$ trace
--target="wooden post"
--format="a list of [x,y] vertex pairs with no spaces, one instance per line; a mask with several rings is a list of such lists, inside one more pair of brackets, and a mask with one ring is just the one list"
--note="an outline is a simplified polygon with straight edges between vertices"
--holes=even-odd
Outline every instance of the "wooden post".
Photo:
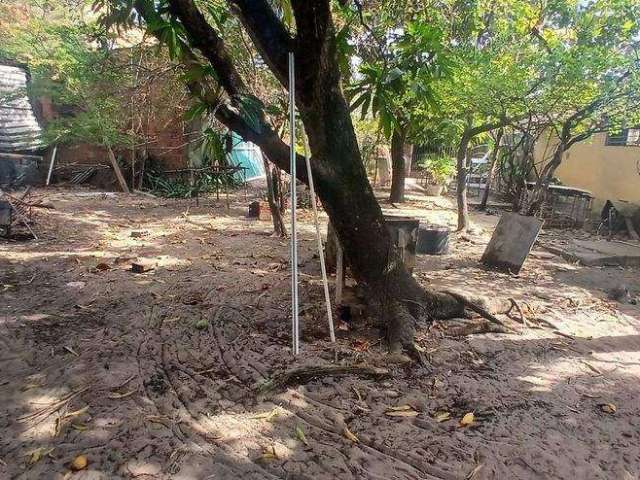
[[124,177],[121,171],[114,153],[110,146],[107,146],[108,155],[117,179],[120,185],[122,190],[126,193],[130,193],[128,186]]
[[310,161],[310,150],[306,133],[303,128],[302,133],[307,173],[308,180],[310,191],[310,199],[314,214],[314,220],[319,257],[321,268],[327,313],[330,337],[331,342],[335,342],[335,334],[327,275],[325,261],[324,251],[320,229],[318,215],[315,191],[311,166]]

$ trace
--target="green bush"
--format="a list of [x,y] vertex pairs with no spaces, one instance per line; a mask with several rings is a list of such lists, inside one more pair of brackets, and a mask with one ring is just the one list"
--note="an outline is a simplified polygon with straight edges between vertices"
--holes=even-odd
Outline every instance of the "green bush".
[[432,156],[426,155],[418,161],[418,166],[427,173],[427,182],[444,186],[455,172],[455,162],[452,157],[444,155],[436,155]]

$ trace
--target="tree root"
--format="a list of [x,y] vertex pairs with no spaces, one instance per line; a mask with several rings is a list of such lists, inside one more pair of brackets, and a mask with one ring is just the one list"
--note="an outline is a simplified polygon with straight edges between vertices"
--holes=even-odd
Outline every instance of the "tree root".
[[[526,327],[530,327],[530,326],[519,304],[516,302],[514,298],[509,298],[510,306],[508,310],[505,313],[508,317],[520,322]],[[515,318],[510,315],[511,311],[514,307],[519,315],[520,319]]]
[[310,366],[298,368],[281,373],[257,385],[256,390],[261,397],[274,391],[282,389],[288,386],[304,384],[316,378],[331,376],[342,376],[353,375],[363,377],[369,377],[377,379],[387,377],[391,374],[388,369],[362,366]]
[[503,329],[509,332],[514,331],[500,320],[485,309],[470,300],[462,295],[448,290],[442,291],[453,298],[465,307],[474,312],[478,314],[482,317],[491,322],[497,325]]
[[450,326],[448,323],[445,333],[448,336],[464,336],[476,334],[493,333],[509,333],[509,331],[484,319],[477,319],[474,321],[464,321],[459,324],[461,325],[456,325]]

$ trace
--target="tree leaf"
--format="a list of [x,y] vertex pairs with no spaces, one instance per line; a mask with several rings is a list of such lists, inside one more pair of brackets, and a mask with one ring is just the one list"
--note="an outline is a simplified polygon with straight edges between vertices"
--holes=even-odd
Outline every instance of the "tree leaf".
[[345,438],[346,438],[354,443],[359,443],[359,438],[348,429],[349,428],[345,426],[343,430],[343,434]]
[[465,427],[469,426],[473,424],[475,420],[474,412],[470,412],[465,414],[462,418],[459,423],[461,427]]
[[306,438],[304,431],[300,425],[296,425],[295,432],[296,438],[302,442],[305,446],[309,446],[309,443]]

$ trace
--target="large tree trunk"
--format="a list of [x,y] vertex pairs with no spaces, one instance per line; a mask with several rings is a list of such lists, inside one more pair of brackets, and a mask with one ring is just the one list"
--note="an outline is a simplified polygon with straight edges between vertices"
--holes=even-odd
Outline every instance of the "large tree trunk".
[[495,140],[495,144],[491,156],[490,167],[487,173],[487,176],[480,207],[481,210],[485,210],[487,205],[491,187],[495,174],[500,146],[503,134],[503,129],[499,129]]
[[[312,171],[318,195],[335,229],[356,280],[366,289],[372,306],[378,308],[387,330],[392,349],[413,347],[414,322],[419,303],[432,318],[445,318],[461,315],[464,306],[450,295],[424,290],[409,273],[402,262],[387,230],[381,210],[368,181],[354,132],[349,108],[341,90],[335,34],[329,1],[292,0],[296,23],[297,36],[293,40],[266,0],[229,0],[262,56],[280,82],[287,88],[287,51],[293,47],[296,64],[296,103],[309,139]],[[232,65],[223,43],[214,29],[210,28],[193,0],[170,0],[171,7],[181,19],[193,42],[213,66],[232,102],[248,90]],[[212,95],[210,100],[218,120],[247,140],[257,144],[273,163],[288,171],[288,147],[265,120],[263,113],[258,117],[259,129],[252,125],[235,109],[221,104]],[[305,157],[297,156],[298,179],[307,183]],[[190,85],[190,89],[202,98],[207,90],[200,85]]]
[[404,202],[406,173],[405,150],[405,132],[399,129],[395,129],[393,132],[391,142],[392,172],[392,179],[390,196],[389,201],[393,203],[399,203]]
[[458,148],[456,157],[457,163],[457,199],[458,221],[457,231],[464,231],[468,228],[469,224],[467,193],[467,176],[469,167],[467,158],[468,148],[470,137],[466,131],[462,136]]
[[[298,105],[308,138],[312,155],[312,168],[318,194],[342,245],[352,273],[360,284],[366,287],[371,303],[378,304],[384,319],[392,349],[412,345],[415,318],[398,313],[409,305],[414,309],[414,302],[422,303],[429,314],[436,317],[452,315],[451,309],[459,311],[459,306],[452,304],[450,297],[424,290],[405,268],[387,230],[382,213],[366,175],[353,127],[349,108],[341,90],[334,31],[328,6],[309,28],[299,23],[299,42],[295,58],[300,60],[298,85],[305,85],[298,92]],[[307,17],[295,17],[298,22],[309,22]],[[309,8],[315,2],[308,2]],[[317,57],[309,53],[315,51]],[[399,144],[402,153],[402,140]],[[404,174],[404,167],[399,170]]]

